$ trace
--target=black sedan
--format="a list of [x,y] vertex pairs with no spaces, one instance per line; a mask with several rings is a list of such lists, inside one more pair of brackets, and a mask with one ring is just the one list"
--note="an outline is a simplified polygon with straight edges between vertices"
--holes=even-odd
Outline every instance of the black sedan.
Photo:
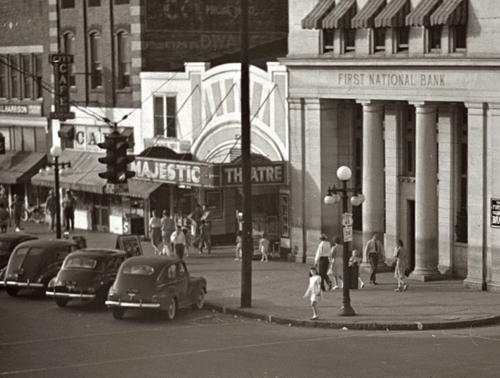
[[8,233],[4,234],[0,234],[0,270],[7,266],[10,256],[16,246],[25,241],[31,240],[38,239],[38,237],[34,235],[19,233]]
[[45,295],[56,298],[56,302],[59,307],[65,307],[71,299],[96,300],[103,303],[106,299],[108,291],[115,279],[119,268],[126,258],[126,252],[117,249],[97,248],[86,248],[71,253],[66,258],[61,269],[55,278],[50,281]]

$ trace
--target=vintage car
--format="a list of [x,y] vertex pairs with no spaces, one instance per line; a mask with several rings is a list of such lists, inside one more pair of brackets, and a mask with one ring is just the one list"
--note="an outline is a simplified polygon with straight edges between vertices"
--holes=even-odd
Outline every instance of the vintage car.
[[0,234],[0,269],[3,269],[8,263],[11,254],[17,245],[25,241],[31,240],[38,239],[38,237],[34,235],[27,234],[21,233],[7,233],[3,234]]
[[3,283],[7,291],[10,296],[16,296],[21,288],[34,289],[44,293],[50,280],[58,273],[64,260],[68,254],[78,249],[76,242],[72,240],[61,239],[63,240],[32,240],[21,243],[15,249],[11,255],[5,271]]
[[93,299],[103,303],[106,299],[108,292],[116,277],[119,268],[126,257],[126,252],[121,250],[102,248],[84,248],[71,253],[65,258],[61,269],[57,275],[49,282],[46,294],[48,296],[54,297],[59,307],[66,307],[70,299]]
[[138,256],[127,259],[121,266],[116,279],[109,291],[106,305],[111,308],[115,319],[121,319],[127,309],[156,309],[166,311],[167,318],[171,321],[175,317],[178,309],[191,306],[197,309],[203,309],[207,287],[207,280],[202,277],[191,277],[184,261],[174,258],[159,256]]

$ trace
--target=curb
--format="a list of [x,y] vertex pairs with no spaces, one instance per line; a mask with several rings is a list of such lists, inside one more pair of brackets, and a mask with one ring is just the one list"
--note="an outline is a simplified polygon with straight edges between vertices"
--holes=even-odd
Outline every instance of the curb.
[[231,315],[235,315],[251,319],[264,321],[270,323],[291,326],[329,329],[383,331],[412,331],[433,330],[452,329],[488,326],[500,324],[500,316],[490,316],[478,319],[441,322],[418,322],[396,323],[360,322],[352,323],[346,322],[324,321],[321,320],[317,321],[292,319],[271,315],[258,314],[248,310],[211,304],[206,302],[204,308],[208,310]]

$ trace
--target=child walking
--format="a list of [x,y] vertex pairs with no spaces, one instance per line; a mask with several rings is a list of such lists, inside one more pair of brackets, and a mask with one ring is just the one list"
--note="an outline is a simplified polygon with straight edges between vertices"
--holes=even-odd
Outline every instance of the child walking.
[[186,257],[189,257],[190,248],[193,246],[192,238],[191,234],[187,228],[183,228],[182,230],[185,236],[186,243],[185,246]]
[[242,231],[238,231],[237,233],[236,244],[236,256],[235,261],[238,261],[242,259]]
[[362,260],[360,252],[356,250],[352,250],[352,255],[350,258],[348,263],[349,267],[353,267],[353,269],[357,270],[358,276],[358,280],[361,290],[364,286],[364,283],[359,275],[359,268],[362,262]]
[[315,267],[311,267],[309,274],[309,284],[306,293],[304,294],[304,298],[310,298],[312,310],[313,312],[313,316],[310,320],[317,320],[320,318],[318,317],[317,302],[323,298],[322,294],[321,285],[321,279]]
[[260,239],[259,248],[262,255],[261,261],[266,262],[268,262],[268,258],[269,248],[270,243],[268,239],[264,238],[266,237],[264,236]]

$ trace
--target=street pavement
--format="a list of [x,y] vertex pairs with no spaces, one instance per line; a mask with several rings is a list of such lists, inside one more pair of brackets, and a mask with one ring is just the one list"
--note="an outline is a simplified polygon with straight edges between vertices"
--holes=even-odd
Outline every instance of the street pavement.
[[[256,319],[256,320],[293,326],[359,330],[418,330],[464,328],[500,324],[500,293],[468,290],[464,288],[460,279],[425,282],[407,280],[409,287],[406,292],[394,292],[397,285],[392,272],[377,273],[378,286],[370,285],[368,274],[360,274],[366,287],[356,290],[350,290],[351,304],[355,312],[354,316],[338,316],[342,304],[343,290],[324,291],[323,300],[318,303],[319,320],[310,320],[312,313],[309,300],[303,298],[308,284],[308,273],[312,260],[306,264],[275,260],[267,262],[252,261],[251,307],[241,308],[241,261],[235,261],[235,246],[214,246],[210,255],[206,254],[192,253],[185,260],[191,275],[203,275],[208,281],[208,292],[206,298],[206,308],[214,311]],[[115,248],[117,235],[92,231],[74,230],[68,237],[81,236],[86,238],[88,247],[102,247]],[[37,235],[42,239],[55,238],[55,232],[48,231],[47,225],[28,222],[23,224],[23,232]],[[153,249],[149,241],[141,241],[144,254],[154,254]],[[11,227],[7,232],[14,232]]]

